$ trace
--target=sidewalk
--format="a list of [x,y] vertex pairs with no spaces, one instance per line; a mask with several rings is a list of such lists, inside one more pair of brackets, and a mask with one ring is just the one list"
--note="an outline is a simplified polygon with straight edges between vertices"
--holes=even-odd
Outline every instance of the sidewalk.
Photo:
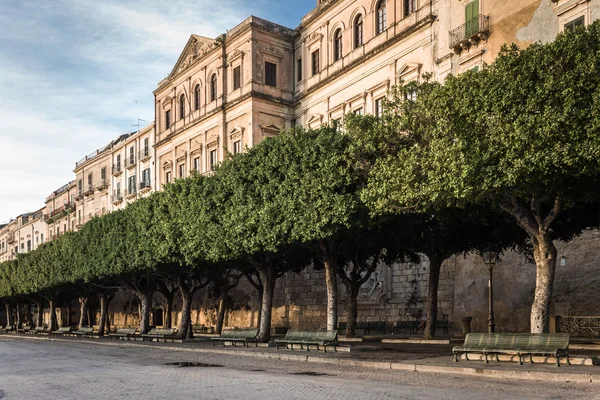
[[[104,338],[97,339],[57,338],[9,334],[11,335],[0,335],[0,339],[19,340],[44,340],[69,343],[82,343],[107,346],[135,346],[181,352],[182,351],[245,356],[304,362],[313,362],[374,368],[411,371],[429,373],[438,373],[466,375],[495,378],[530,380],[545,380],[563,382],[585,382],[600,383],[600,367],[589,365],[563,365],[561,359],[561,367],[556,367],[553,359],[547,364],[538,363],[521,365],[517,362],[500,362],[492,361],[488,364],[482,361],[464,361],[454,362],[451,350],[454,344],[428,344],[396,343],[392,344],[372,342],[360,343],[344,346],[343,351],[331,352],[279,349],[263,347],[237,347],[217,345],[213,347],[207,338],[200,338],[182,343],[164,343],[133,341],[117,341]],[[571,350],[573,361],[581,360],[584,356],[596,360],[600,357],[600,349],[592,350]]]

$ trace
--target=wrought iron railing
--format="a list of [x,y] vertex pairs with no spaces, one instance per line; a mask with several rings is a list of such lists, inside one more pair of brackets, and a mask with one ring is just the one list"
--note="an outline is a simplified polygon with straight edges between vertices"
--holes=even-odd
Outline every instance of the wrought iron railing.
[[456,48],[467,42],[471,41],[471,39],[486,39],[487,36],[482,37],[483,35],[487,35],[489,32],[489,17],[485,15],[480,14],[449,32],[450,36],[450,48]]
[[600,337],[600,316],[568,316],[566,317],[558,317],[557,326],[557,330],[562,333],[569,333],[575,337]]

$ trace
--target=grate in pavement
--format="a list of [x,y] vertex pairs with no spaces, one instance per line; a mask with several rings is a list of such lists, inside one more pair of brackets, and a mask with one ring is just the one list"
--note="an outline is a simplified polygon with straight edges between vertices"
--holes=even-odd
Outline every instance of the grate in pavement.
[[179,366],[180,368],[187,367],[205,367],[209,368],[216,367],[223,367],[223,365],[212,364],[193,362],[175,362],[171,363],[166,363],[166,365],[171,366]]
[[306,371],[304,372],[290,373],[293,375],[299,375],[316,376],[336,376],[332,374],[322,373],[311,371]]

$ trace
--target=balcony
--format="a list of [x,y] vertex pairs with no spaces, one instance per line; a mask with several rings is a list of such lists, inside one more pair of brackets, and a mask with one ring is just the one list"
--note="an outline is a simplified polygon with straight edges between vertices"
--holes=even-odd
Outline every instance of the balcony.
[[126,169],[130,169],[135,167],[136,160],[134,155],[131,155],[125,159],[125,165]]
[[83,199],[84,195],[83,194],[83,190],[81,189],[79,189],[75,198],[75,201],[79,201]]
[[112,197],[111,199],[113,204],[116,205],[117,205],[123,202],[123,195],[121,191],[120,190],[116,190],[114,191],[113,192]]
[[8,235],[7,240],[6,239],[7,244],[13,244],[17,241],[16,240],[14,232],[10,232]]
[[49,213],[44,215],[45,222],[48,224],[55,222],[68,215],[75,210],[75,203],[67,203],[62,206]]
[[134,183],[134,185],[128,187],[127,194],[126,198],[129,200],[135,198],[137,195],[137,188]]
[[150,180],[146,180],[148,181],[142,181],[139,186],[140,190],[139,189],[140,194],[146,193],[147,192],[151,190],[151,185]]
[[479,44],[480,41],[486,41],[489,36],[489,16],[479,14],[479,15],[471,19],[464,24],[449,32],[450,36],[450,48],[453,49],[456,54],[460,54],[464,50],[468,50],[471,46]]
[[102,191],[108,188],[108,180],[104,179],[101,179],[100,183],[97,187],[96,189],[99,191]]
[[144,162],[149,160],[151,157],[149,148],[143,148],[138,154],[138,158],[140,162]]
[[112,165],[112,175],[116,177],[121,175],[123,171],[121,165],[121,163],[117,163]]
[[95,190],[92,184],[89,184],[86,191],[82,194],[86,197],[88,197],[94,194]]

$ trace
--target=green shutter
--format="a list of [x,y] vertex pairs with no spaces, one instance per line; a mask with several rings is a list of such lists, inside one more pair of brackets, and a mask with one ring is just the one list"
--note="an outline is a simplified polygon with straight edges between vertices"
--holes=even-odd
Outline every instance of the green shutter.
[[467,37],[472,35],[478,32],[479,28],[479,21],[478,17],[479,13],[479,0],[475,0],[465,5],[465,34]]

